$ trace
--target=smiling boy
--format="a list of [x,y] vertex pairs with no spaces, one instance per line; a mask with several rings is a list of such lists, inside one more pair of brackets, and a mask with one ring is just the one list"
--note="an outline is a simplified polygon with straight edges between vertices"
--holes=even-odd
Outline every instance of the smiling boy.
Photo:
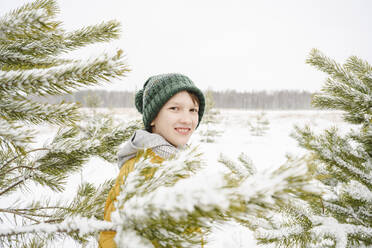
[[[198,126],[203,116],[205,105],[205,99],[203,93],[194,84],[189,78],[181,74],[171,73],[173,74],[163,74],[150,77],[145,83],[142,89],[136,94],[135,103],[137,110],[142,114],[142,118],[145,130],[137,130],[133,135],[123,146],[118,154],[118,163],[120,171],[114,186],[110,191],[107,198],[104,213],[104,220],[111,221],[111,213],[115,210],[114,203],[117,197],[120,193],[120,187],[124,182],[129,173],[134,170],[137,157],[137,152],[148,148],[153,157],[152,162],[156,163],[160,163],[165,159],[170,158],[186,145],[194,131]],[[108,248],[116,247],[114,239],[116,233],[112,231],[106,231],[100,233],[99,243],[99,247]],[[155,239],[152,244],[157,247]]]
[[152,132],[160,135],[164,138],[171,144],[176,147],[181,147],[186,144],[194,131],[198,123],[199,117],[198,113],[199,111],[199,101],[193,94],[186,91],[181,91],[170,98],[167,102],[162,108],[159,112],[157,116],[151,123]]

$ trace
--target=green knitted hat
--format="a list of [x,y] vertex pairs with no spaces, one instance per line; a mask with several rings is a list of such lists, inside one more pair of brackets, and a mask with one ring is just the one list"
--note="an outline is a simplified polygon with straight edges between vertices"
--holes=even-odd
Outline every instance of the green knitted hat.
[[181,91],[186,91],[190,92],[194,94],[198,97],[199,101],[199,113],[198,111],[199,119],[198,126],[202,118],[204,112],[205,104],[205,99],[203,93],[194,84],[189,78],[181,74],[172,73],[170,74],[163,74],[150,77],[145,83],[143,89],[137,92],[135,98],[135,105],[137,109],[143,116],[143,122],[146,130],[151,132],[151,128],[150,124],[156,117],[163,105],[174,95]]

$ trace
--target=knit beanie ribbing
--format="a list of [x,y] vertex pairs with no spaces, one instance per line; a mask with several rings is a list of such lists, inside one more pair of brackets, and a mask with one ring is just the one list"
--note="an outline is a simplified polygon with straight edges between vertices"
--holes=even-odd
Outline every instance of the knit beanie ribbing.
[[156,117],[163,105],[174,95],[181,91],[186,91],[190,92],[194,94],[198,97],[199,101],[199,109],[198,113],[199,117],[198,126],[202,118],[204,112],[205,104],[205,99],[203,94],[194,84],[189,78],[181,74],[173,73],[169,74],[163,74],[150,77],[145,83],[143,89],[137,92],[135,98],[135,105],[137,109],[143,116],[143,122],[146,130],[151,132],[151,128],[150,124]]

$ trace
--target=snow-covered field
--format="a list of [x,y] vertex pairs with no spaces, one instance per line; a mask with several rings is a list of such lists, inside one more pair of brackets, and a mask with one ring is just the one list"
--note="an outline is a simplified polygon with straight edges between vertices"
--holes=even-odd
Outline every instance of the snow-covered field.
[[[341,113],[332,111],[265,111],[265,116],[270,123],[269,128],[263,136],[253,136],[247,123],[254,120],[262,111],[227,110],[222,108],[217,118],[219,122],[215,124],[209,124],[208,129],[220,131],[220,136],[213,136],[214,142],[210,143],[199,142],[204,137],[200,134],[208,127],[202,125],[198,128],[190,141],[193,144],[199,144],[207,160],[211,166],[219,165],[216,161],[221,153],[233,159],[236,158],[243,152],[251,159],[258,170],[264,170],[270,168],[277,167],[284,163],[286,159],[286,154],[302,155],[305,151],[297,146],[297,142],[289,136],[293,129],[293,125],[303,126],[308,123],[316,132],[332,126],[337,126],[343,131],[349,128],[342,120]],[[67,197],[76,189],[76,185],[83,181],[87,181],[99,184],[108,179],[115,178],[118,172],[116,165],[109,164],[102,160],[97,158],[92,158],[82,172],[72,177],[69,181],[66,192],[62,195],[58,195],[54,193],[54,197]],[[217,229],[207,238],[211,241],[207,247],[219,248],[220,247],[257,247],[256,243],[250,231],[233,223]],[[108,111],[117,118],[125,121],[142,118],[134,109],[112,109],[98,111]],[[40,130],[39,143],[40,145],[46,138],[50,137],[54,130],[47,126],[43,126]],[[77,247],[70,241],[66,241],[56,244],[56,247]],[[93,248],[97,244],[92,244]],[[45,194],[51,193],[46,191]]]

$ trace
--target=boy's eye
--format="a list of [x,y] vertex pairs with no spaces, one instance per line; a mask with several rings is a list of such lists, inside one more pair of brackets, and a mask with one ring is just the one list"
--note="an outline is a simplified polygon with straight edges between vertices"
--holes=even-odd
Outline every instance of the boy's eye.
[[179,108],[177,107],[170,107],[169,109],[177,111]]
[[192,112],[196,112],[197,114],[198,110],[199,109],[194,108],[189,110]]

